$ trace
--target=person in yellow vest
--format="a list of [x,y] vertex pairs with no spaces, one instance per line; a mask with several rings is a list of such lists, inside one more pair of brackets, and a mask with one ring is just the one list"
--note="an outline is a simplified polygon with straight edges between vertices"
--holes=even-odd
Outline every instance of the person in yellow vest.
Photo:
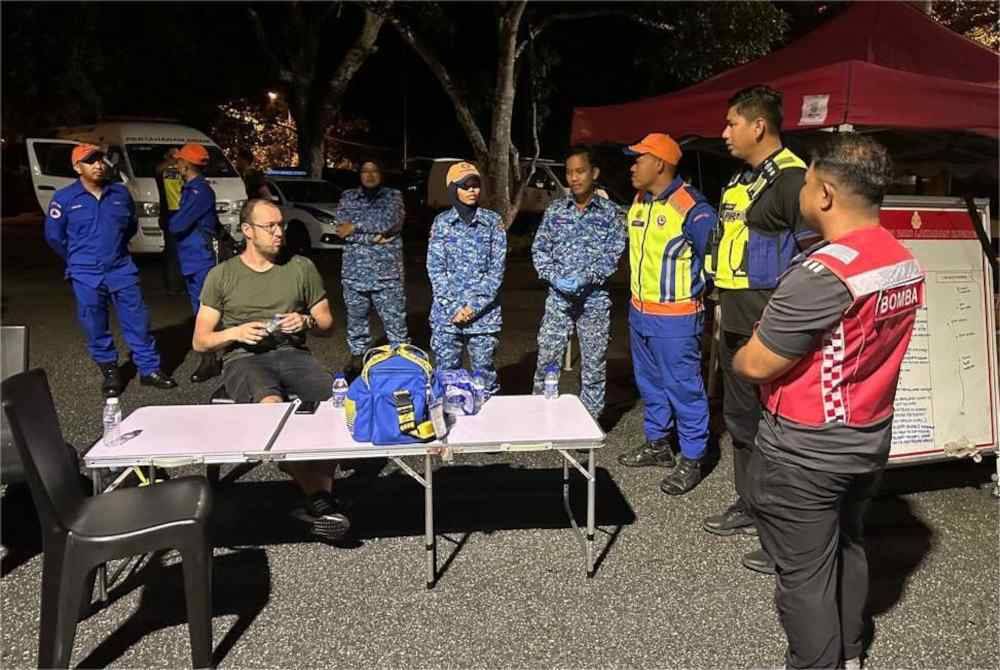
[[[625,150],[636,159],[631,169],[633,186],[638,192],[627,216],[629,244],[631,297],[629,313],[630,335],[634,374],[644,405],[645,443],[617,458],[621,464],[634,467],[653,466],[672,468],[659,487],[669,495],[681,495],[693,489],[702,479],[701,463],[707,447],[709,411],[701,370],[701,336],[704,328],[702,296],[705,290],[704,259],[718,217],[702,195],[677,176],[677,166],[683,153],[671,136],[654,132]],[[671,434],[676,432],[681,458],[676,458],[671,447]]]
[[186,295],[186,285],[181,273],[175,240],[167,231],[167,223],[171,216],[180,208],[181,191],[184,181],[177,168],[175,161],[176,148],[171,148],[165,153],[163,160],[155,167],[155,177],[159,194],[159,225],[164,234],[164,248],[162,262],[164,287],[168,295]]
[[[799,195],[807,166],[799,157],[783,146],[780,131],[782,119],[782,93],[759,84],[739,91],[730,100],[723,137],[731,154],[746,163],[746,167],[733,177],[722,193],[717,230],[713,236],[710,265],[718,292],[721,311],[720,360],[723,382],[723,415],[734,448],[733,465],[737,500],[720,514],[704,519],[703,529],[717,535],[756,534],[755,524],[745,502],[748,490],[747,469],[755,442],[761,411],[757,387],[733,373],[733,355],[749,341],[781,274],[788,268],[793,257],[805,246],[796,236],[810,234],[799,211]],[[761,548],[743,556],[744,567],[772,575],[775,565]]]

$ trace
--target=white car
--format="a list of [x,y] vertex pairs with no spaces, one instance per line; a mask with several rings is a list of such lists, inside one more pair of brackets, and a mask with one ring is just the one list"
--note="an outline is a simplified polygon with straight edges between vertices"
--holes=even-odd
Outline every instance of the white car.
[[27,140],[28,157],[35,193],[42,212],[46,212],[54,191],[73,183],[77,177],[70,160],[71,151],[79,142],[100,145],[106,150],[109,163],[113,165],[135,202],[139,226],[129,245],[130,253],[161,253],[164,247],[163,233],[160,227],[160,196],[155,177],[155,168],[168,151],[189,143],[201,144],[209,153],[209,163],[203,172],[215,192],[218,217],[222,225],[240,240],[238,219],[240,210],[247,198],[244,182],[215,142],[205,134],[192,128],[174,123],[145,120],[108,119],[92,125],[56,129],[54,138],[33,138]]
[[342,239],[334,235],[336,206],[340,199],[341,189],[326,180],[308,177],[304,171],[286,170],[268,170],[265,174],[265,182],[273,200],[280,209],[286,224],[285,245],[295,253],[302,254],[312,250],[328,250],[343,249],[345,245]]

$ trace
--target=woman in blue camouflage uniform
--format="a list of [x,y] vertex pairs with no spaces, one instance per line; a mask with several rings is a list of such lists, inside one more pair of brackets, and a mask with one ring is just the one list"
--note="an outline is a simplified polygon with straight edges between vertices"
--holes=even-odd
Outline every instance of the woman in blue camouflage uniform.
[[347,316],[346,325],[347,342],[352,358],[347,372],[355,374],[360,372],[363,354],[373,344],[369,326],[369,315],[373,306],[382,322],[389,344],[396,345],[410,342],[406,321],[402,243],[400,236],[404,218],[404,204],[400,191],[383,186],[381,170],[377,163],[369,160],[360,165],[361,187],[343,192],[336,214],[338,224],[334,232],[346,242],[342,262],[342,287]]
[[463,345],[467,348],[473,370],[483,373],[490,395],[496,394],[499,389],[494,359],[502,322],[499,295],[505,269],[507,245],[506,234],[500,214],[478,206],[481,189],[480,174],[475,166],[467,162],[458,162],[449,169],[446,176],[446,184],[453,207],[437,216],[432,226],[427,256],[427,268],[433,291],[433,302],[430,315],[431,345],[437,367],[441,369],[455,369],[461,367]]

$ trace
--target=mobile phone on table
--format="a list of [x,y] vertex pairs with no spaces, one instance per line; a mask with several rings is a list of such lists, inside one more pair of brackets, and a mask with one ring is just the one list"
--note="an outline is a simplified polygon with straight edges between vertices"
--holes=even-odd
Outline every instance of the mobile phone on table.
[[301,401],[295,410],[295,414],[314,414],[317,410],[320,404],[320,401]]

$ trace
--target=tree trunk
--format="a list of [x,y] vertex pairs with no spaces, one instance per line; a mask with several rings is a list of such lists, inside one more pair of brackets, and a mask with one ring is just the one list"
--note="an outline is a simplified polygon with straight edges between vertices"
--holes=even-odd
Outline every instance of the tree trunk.
[[296,126],[299,168],[314,178],[320,178],[325,164],[325,140],[322,120],[323,96],[305,87],[294,87],[290,93],[289,108]]
[[[498,29],[498,55],[492,124],[485,180],[487,204],[501,215],[505,227],[509,228],[517,213],[512,199],[520,178],[519,165],[511,165],[511,132],[515,94],[515,67],[517,48],[517,37],[526,2],[522,0],[508,6],[500,17]],[[516,177],[512,180],[512,171]]]

